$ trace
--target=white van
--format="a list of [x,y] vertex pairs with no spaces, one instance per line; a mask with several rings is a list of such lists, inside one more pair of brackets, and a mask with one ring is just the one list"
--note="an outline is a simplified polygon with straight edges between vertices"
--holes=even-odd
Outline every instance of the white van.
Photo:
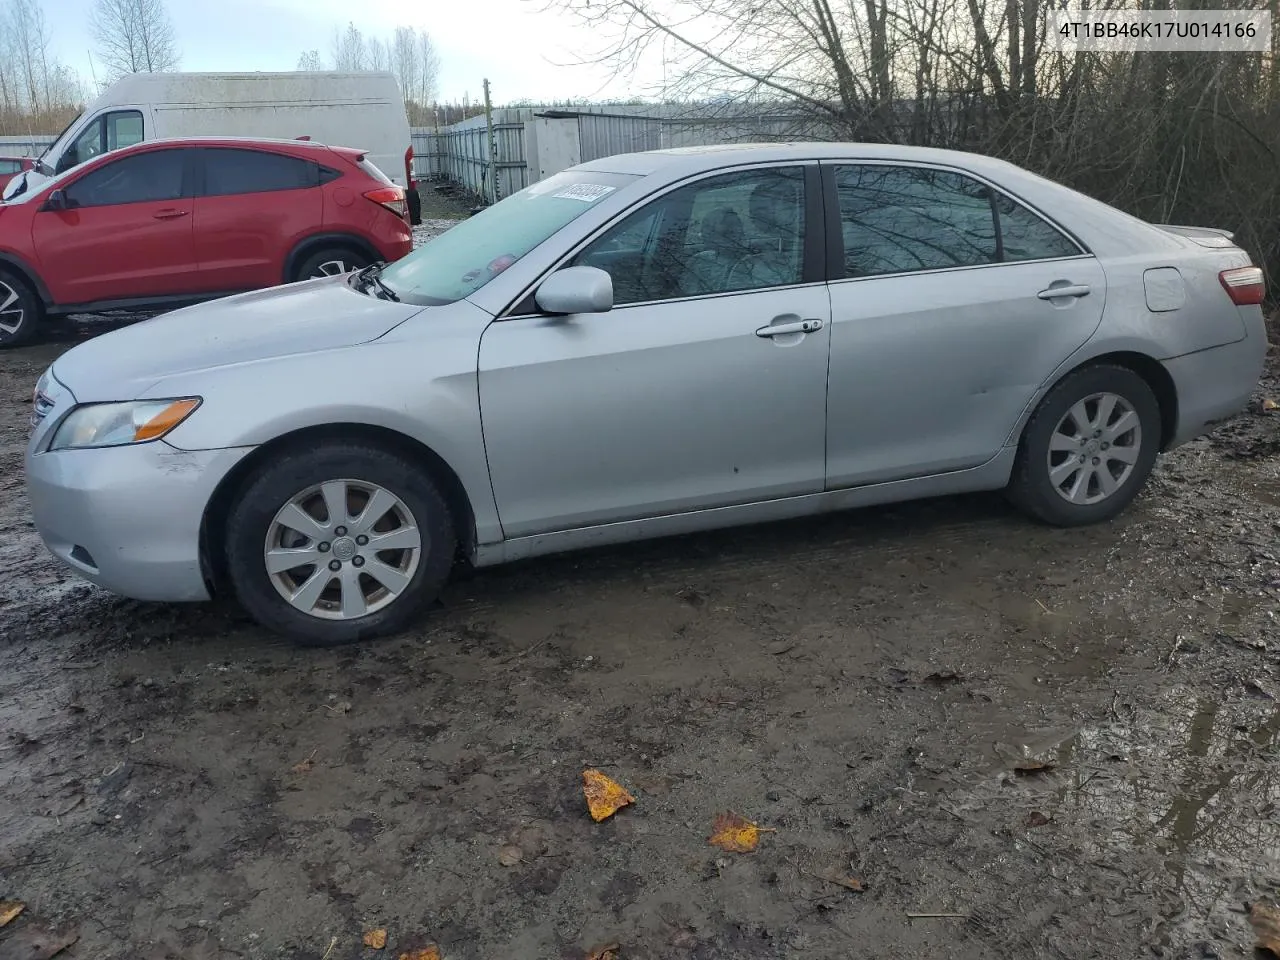
[[413,147],[403,98],[393,74],[386,72],[298,72],[270,73],[161,73],[128,75],[110,86],[79,115],[41,156],[35,169],[11,180],[1,196],[5,201],[46,179],[108,151],[149,139],[216,136],[311,140],[328,145],[367,149],[369,159],[397,184],[406,189],[414,222],[419,220],[420,203],[412,176]]

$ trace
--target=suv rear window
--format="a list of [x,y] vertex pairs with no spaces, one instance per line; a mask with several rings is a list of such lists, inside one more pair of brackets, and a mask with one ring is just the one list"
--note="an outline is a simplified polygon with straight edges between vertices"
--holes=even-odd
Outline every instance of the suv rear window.
[[388,177],[373,163],[366,156],[362,156],[356,161],[356,165],[365,173],[372,178],[387,185],[394,185],[392,180]]

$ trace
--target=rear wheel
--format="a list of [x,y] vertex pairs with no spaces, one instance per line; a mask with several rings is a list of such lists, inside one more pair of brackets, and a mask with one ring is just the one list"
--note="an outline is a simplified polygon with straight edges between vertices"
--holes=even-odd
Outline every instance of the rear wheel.
[[420,225],[421,221],[421,195],[417,188],[407,190],[406,195],[410,217],[410,222],[412,226]]
[[365,266],[370,262],[368,258],[348,248],[324,248],[310,255],[300,263],[293,278],[294,281],[303,281],[328,276],[335,276],[347,273]]
[[1045,396],[1025,428],[1007,495],[1018,507],[1044,521],[1059,526],[1077,526],[1111,520],[1139,494],[1151,471],[1160,448],[1162,424],[1159,404],[1147,381],[1127,368],[1100,364],[1071,373]]
[[0,270],[0,348],[16,347],[30,342],[35,336],[41,321],[42,308],[38,298],[25,281],[9,271]]
[[382,448],[357,444],[334,444],[277,458],[257,472],[245,486],[228,515],[226,537],[229,574],[239,601],[260,624],[311,646],[332,646],[392,633],[409,625],[435,599],[451,568],[457,544],[448,507],[430,477],[416,465]]

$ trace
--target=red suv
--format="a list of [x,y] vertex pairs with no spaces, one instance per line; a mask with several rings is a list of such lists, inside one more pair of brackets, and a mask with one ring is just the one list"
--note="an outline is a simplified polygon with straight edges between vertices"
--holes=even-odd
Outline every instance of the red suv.
[[187,304],[249,290],[349,271],[377,261],[395,261],[413,249],[405,194],[358,150],[306,142],[247,139],[149,140],[96,158],[0,205],[0,348],[30,340],[42,316]]
[[32,169],[34,164],[33,158],[27,157],[14,157],[0,156],[0,191],[2,191],[12,177],[23,171]]

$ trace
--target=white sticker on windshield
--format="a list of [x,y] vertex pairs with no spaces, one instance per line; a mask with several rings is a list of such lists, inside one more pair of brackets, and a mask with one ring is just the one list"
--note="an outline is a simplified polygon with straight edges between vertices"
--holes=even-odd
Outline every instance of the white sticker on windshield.
[[614,190],[614,187],[587,183],[581,183],[572,185],[555,193],[552,197],[578,200],[589,203],[597,201]]

